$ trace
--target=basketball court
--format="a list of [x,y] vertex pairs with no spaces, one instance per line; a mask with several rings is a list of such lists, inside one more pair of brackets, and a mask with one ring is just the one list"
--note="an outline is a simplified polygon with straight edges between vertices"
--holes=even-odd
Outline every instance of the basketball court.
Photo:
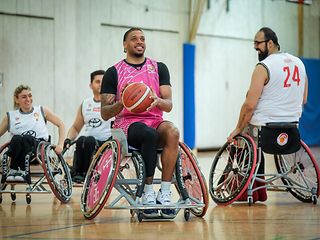
[[[80,207],[81,188],[77,187],[73,189],[72,198],[68,204],[62,204],[51,194],[33,194],[31,205],[26,204],[24,195],[18,193],[16,201],[12,202],[9,194],[3,195],[3,201],[0,207],[0,217],[1,225],[0,238],[5,239],[200,239],[296,239],[320,239],[320,210],[319,205],[300,202],[287,192],[268,192],[268,200],[263,203],[256,203],[250,207],[245,203],[234,203],[225,207],[216,205],[211,198],[207,214],[202,218],[191,216],[188,222],[185,221],[182,210],[175,219],[163,221],[145,221],[139,222],[136,217],[131,217],[129,210],[117,210],[103,209],[95,219],[87,220],[83,217]],[[207,179],[215,152],[200,152],[197,156],[204,174]]]

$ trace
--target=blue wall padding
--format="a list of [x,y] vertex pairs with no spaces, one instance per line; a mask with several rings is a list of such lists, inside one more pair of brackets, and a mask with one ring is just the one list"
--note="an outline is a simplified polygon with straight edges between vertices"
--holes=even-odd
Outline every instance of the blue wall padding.
[[305,65],[308,78],[308,98],[307,103],[304,107],[299,126],[301,137],[307,145],[312,146],[320,146],[320,59],[307,59],[303,58],[302,60]]
[[183,101],[184,107],[183,105],[184,114],[183,118],[184,128],[184,141],[192,150],[195,146],[195,84],[194,80],[195,72],[195,45],[187,43],[183,44],[183,78],[184,82],[183,87]]

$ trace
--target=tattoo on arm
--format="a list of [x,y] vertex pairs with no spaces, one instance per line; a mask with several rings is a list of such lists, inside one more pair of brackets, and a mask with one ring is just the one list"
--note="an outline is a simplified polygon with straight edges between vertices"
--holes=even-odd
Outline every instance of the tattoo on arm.
[[109,118],[113,117],[119,113],[123,108],[122,104],[118,102],[116,102],[115,95],[113,94],[102,94],[101,97],[101,113],[104,117],[109,119]]

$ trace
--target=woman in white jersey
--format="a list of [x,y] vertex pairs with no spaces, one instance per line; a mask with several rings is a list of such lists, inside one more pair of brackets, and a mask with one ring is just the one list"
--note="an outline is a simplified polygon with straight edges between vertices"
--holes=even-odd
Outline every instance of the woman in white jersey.
[[10,133],[11,137],[8,154],[11,159],[10,170],[5,181],[25,181],[27,176],[25,169],[25,159],[27,154],[35,151],[38,143],[42,140],[49,140],[48,130],[46,124],[48,120],[59,128],[59,139],[55,149],[56,153],[61,153],[63,146],[63,142],[65,134],[65,128],[64,124],[60,118],[49,110],[48,108],[40,106],[33,106],[33,101],[31,88],[29,86],[21,85],[14,90],[14,110],[8,112],[0,124],[0,137],[8,131]]
[[102,80],[105,70],[98,70],[91,73],[90,87],[94,96],[84,99],[81,105],[78,109],[76,117],[73,124],[70,128],[67,134],[67,138],[64,143],[64,147],[68,147],[74,139],[76,139],[84,126],[84,128],[80,137],[76,141],[76,145],[75,156],[73,164],[72,179],[74,182],[81,183],[83,182],[91,161],[94,151],[100,146],[109,138],[111,137],[111,123],[113,119],[106,121],[102,119],[100,112],[101,107],[100,98],[100,92]]

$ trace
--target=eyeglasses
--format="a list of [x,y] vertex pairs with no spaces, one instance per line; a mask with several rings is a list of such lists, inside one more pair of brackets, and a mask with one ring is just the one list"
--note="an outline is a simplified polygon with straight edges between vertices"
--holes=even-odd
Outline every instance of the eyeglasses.
[[269,40],[268,38],[267,40],[260,41],[256,41],[252,42],[255,44],[253,45],[259,45],[261,43],[270,41]]

